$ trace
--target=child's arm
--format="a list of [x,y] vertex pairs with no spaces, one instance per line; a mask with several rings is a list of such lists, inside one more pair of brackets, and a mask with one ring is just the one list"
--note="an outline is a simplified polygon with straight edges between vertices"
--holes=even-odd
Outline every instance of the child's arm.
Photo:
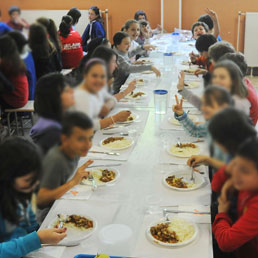
[[100,22],[96,22],[95,25],[95,27],[96,37],[103,38],[105,38],[105,31],[101,23]]
[[207,123],[197,125],[190,119],[189,118],[187,114],[185,112],[183,115],[179,116],[175,113],[175,119],[177,119],[183,127],[188,133],[190,136],[197,137],[206,137],[208,133]]
[[214,25],[214,31],[213,35],[217,38],[219,36],[220,32],[220,27],[218,17],[216,13],[217,12],[213,12],[215,11],[208,9],[210,8],[206,8],[206,11],[208,15],[212,18]]
[[247,209],[241,217],[237,220],[234,225],[232,221],[226,212],[221,212],[217,214],[214,222],[212,227],[215,238],[216,239],[221,250],[225,252],[230,252],[234,251],[249,241],[257,237],[258,233],[258,199],[256,196],[252,201],[246,208]]
[[213,176],[211,184],[211,187],[214,192],[220,193],[223,186],[226,181],[229,177],[228,176],[225,172],[226,168],[226,165],[219,168],[219,169]]
[[29,253],[38,249],[41,248],[41,243],[37,233],[33,232],[29,234],[28,235],[11,240],[6,242],[0,243],[0,257],[7,258],[15,258],[22,257]]
[[83,179],[88,177],[88,172],[84,171],[89,165],[93,163],[93,161],[89,160],[80,167],[77,171],[73,178],[63,185],[60,186],[54,189],[51,189],[47,187],[47,181],[48,183],[50,179],[51,180],[53,181],[55,177],[53,177],[54,173],[55,170],[49,171],[48,172],[46,176],[49,178],[44,178],[45,183],[44,183],[39,192],[37,198],[37,203],[38,207],[42,209],[48,206],[56,200],[60,198],[62,196],[69,190],[76,185],[80,184]]

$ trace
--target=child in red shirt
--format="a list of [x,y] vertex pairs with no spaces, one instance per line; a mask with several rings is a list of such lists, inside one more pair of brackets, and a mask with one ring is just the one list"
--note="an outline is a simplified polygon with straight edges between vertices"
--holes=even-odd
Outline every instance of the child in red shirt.
[[62,21],[59,27],[60,41],[61,39],[62,46],[62,50],[61,55],[62,59],[63,67],[67,69],[77,67],[80,63],[81,60],[83,56],[82,41],[80,34],[76,31],[75,32],[72,28],[73,21],[71,16],[67,15],[62,17]]
[[[212,182],[212,190],[221,194],[218,200],[219,204],[218,209],[218,213],[213,224],[213,232],[216,239],[221,250],[226,252],[230,252],[234,251],[238,258],[258,258],[258,138],[254,137],[249,139],[240,146],[235,157],[227,167],[223,167],[215,173]],[[230,206],[229,195],[232,191],[232,187],[238,191],[237,204],[237,221],[232,221],[228,214],[229,208]]]

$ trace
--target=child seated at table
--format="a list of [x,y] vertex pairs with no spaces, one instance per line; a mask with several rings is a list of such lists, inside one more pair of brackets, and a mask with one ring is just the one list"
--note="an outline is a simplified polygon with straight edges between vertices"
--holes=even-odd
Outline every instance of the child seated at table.
[[148,56],[148,52],[147,51],[154,49],[155,49],[155,46],[149,45],[139,45],[137,42],[137,40],[140,34],[140,27],[139,23],[135,20],[128,20],[125,24],[123,28],[123,31],[127,33],[130,37],[131,42],[130,47],[128,51],[128,55],[130,58],[131,62],[137,61],[136,60],[136,55],[140,56],[141,55]]
[[185,113],[182,106],[183,104],[183,97],[180,102],[176,95],[176,102],[177,104],[173,106],[173,110],[175,118],[182,125],[184,129],[190,136],[197,137],[207,137],[209,145],[210,150],[213,158],[226,162],[228,156],[221,150],[218,147],[213,141],[208,131],[209,120],[217,113],[222,110],[229,106],[233,106],[233,100],[230,95],[229,92],[222,88],[217,86],[210,86],[205,89],[203,97],[201,108],[204,118],[206,122],[202,124],[196,124],[191,120],[186,112]]
[[220,41],[221,41],[220,33],[220,29],[218,17],[215,11],[211,10],[208,8],[205,9],[206,13],[206,14],[201,15],[198,20],[199,22],[203,22],[208,25],[209,30],[208,33],[214,35],[217,40]]
[[123,32],[118,32],[114,35],[113,39],[114,43],[114,49],[118,55],[118,68],[115,74],[115,78],[113,87],[113,91],[114,93],[118,93],[119,92],[121,87],[125,82],[130,74],[131,73],[138,73],[146,71],[152,71],[157,75],[155,76],[159,76],[161,75],[159,70],[154,66],[146,64],[131,64],[130,59],[130,57],[135,55],[136,51],[137,50],[131,51],[129,54],[129,50],[131,42],[130,37],[127,33]]
[[255,126],[258,120],[258,99],[257,95],[256,90],[253,85],[249,78],[246,77],[248,66],[246,62],[245,58],[243,54],[239,52],[236,53],[228,53],[222,56],[219,60],[220,61],[226,60],[230,60],[237,64],[241,71],[244,77],[244,82],[247,87],[248,91],[248,95],[247,98],[251,104],[250,111],[250,116]]
[[236,152],[236,156],[229,165],[218,170],[214,175],[212,182],[212,190],[220,194],[218,201],[218,213],[216,216],[212,227],[214,235],[220,249],[224,252],[234,252],[237,258],[254,258],[258,257],[258,247],[257,243],[258,231],[258,153],[258,141],[257,137],[251,137],[241,144]]
[[[208,50],[210,46],[211,46],[217,42],[216,38],[213,35],[209,34],[203,34],[205,35],[201,35],[196,41],[195,46],[198,51],[200,54],[200,56],[195,55],[193,52],[189,54],[190,56],[191,62],[210,72],[212,72],[213,68],[213,66],[208,54]],[[195,75],[198,75],[200,73],[195,73]],[[199,69],[196,71],[200,71]]]
[[9,9],[8,14],[9,12],[10,19],[7,23],[8,26],[16,30],[21,31],[24,29],[29,29],[29,25],[30,26],[25,19],[21,18],[21,11],[19,7],[17,6],[11,6]]
[[136,41],[138,44],[142,46],[142,45],[147,44],[148,44],[152,35],[150,27],[149,22],[145,20],[141,20],[139,21],[140,29],[140,34],[137,40]]
[[76,185],[80,184],[83,179],[88,177],[88,172],[84,171],[93,161],[89,160],[75,171],[80,157],[85,157],[92,146],[93,130],[93,124],[89,117],[82,113],[78,112],[71,112],[66,114],[63,120],[61,139],[60,145],[57,145],[50,149],[43,161],[43,172],[40,184],[40,189],[37,198],[37,207],[38,205],[37,216],[38,220],[41,224],[55,200],[59,199],[61,197],[68,191]]
[[87,114],[93,121],[94,126],[94,130],[99,130],[107,127],[117,122],[125,122],[130,115],[130,111],[122,111],[107,118],[106,113],[110,113],[105,111],[108,107],[109,112],[116,104],[118,100],[107,91],[107,86],[108,70],[106,64],[102,59],[96,58],[92,58],[86,65],[84,69],[84,78],[83,82],[75,91],[75,107],[74,105],[75,110],[83,112]]
[[220,161],[212,157],[205,155],[195,155],[190,158],[187,163],[190,167],[194,167],[201,164],[213,167],[217,169],[223,166],[231,160],[236,154],[237,149],[244,141],[250,137],[256,137],[257,133],[251,122],[249,117],[242,112],[232,107],[228,107],[214,115],[209,121],[208,130],[213,140],[224,153],[228,154],[228,158],[226,162]]
[[13,137],[1,143],[0,148],[0,206],[0,257],[5,258],[16,258],[26,256],[27,254],[40,248],[42,244],[50,244],[54,245],[66,237],[65,229],[45,229],[37,231],[39,227],[32,210],[30,201],[33,192],[38,183],[41,169],[41,160],[39,152],[35,145],[28,140],[18,137]]
[[192,27],[192,34],[194,39],[197,40],[200,36],[208,33],[209,29],[208,30],[208,25],[203,22],[197,22],[193,24]]

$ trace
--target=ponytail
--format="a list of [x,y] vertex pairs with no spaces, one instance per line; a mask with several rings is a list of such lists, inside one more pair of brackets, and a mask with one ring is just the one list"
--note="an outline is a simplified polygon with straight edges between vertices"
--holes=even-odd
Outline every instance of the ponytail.
[[60,36],[64,37],[65,39],[69,35],[71,27],[72,27],[73,21],[72,17],[68,15],[66,15],[62,17],[62,20],[59,27]]

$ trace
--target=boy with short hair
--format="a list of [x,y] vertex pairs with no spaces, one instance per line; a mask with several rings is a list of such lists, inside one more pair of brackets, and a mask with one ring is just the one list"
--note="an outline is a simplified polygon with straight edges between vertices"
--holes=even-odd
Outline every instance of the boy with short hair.
[[197,40],[201,35],[207,34],[209,30],[208,25],[203,22],[197,22],[193,24],[192,28],[192,32],[193,38]]
[[93,129],[93,124],[89,117],[83,113],[79,112],[69,112],[64,118],[61,136],[61,144],[50,149],[43,161],[43,175],[40,184],[40,189],[37,197],[38,213],[37,211],[38,220],[42,222],[52,205],[54,201],[58,199],[74,186],[80,184],[83,179],[88,177],[88,173],[84,170],[94,162],[90,160],[84,164],[79,168],[71,179],[67,181],[72,175],[76,168],[80,157],[85,157],[92,146],[92,140],[94,132]]
[[11,6],[9,9],[8,14],[9,12],[10,19],[7,23],[8,26],[16,30],[21,31],[25,28],[25,29],[29,29],[29,25],[26,20],[20,17],[21,11],[19,7],[15,6]]

